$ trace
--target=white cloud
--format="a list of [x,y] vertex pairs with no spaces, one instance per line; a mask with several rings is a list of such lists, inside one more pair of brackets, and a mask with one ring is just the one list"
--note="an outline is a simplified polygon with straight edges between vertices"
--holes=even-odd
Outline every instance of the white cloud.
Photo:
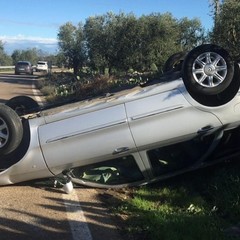
[[0,35],[0,40],[3,42],[5,51],[8,53],[10,53],[17,49],[22,49],[35,48],[50,52],[56,52],[57,48],[58,40],[55,38],[36,37],[34,36],[27,36],[19,34],[20,35],[12,36]]
[[21,41],[22,42],[34,42],[44,44],[55,44],[59,41],[55,38],[45,38],[41,37],[27,36],[19,34],[20,35],[14,36],[1,36],[0,34],[0,40],[4,43],[17,43]]

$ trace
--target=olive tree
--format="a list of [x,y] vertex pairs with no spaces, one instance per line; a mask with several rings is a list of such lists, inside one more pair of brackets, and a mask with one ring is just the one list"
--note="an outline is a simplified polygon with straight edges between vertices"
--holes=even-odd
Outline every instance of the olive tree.
[[146,70],[153,64],[159,64],[163,62],[162,54],[174,49],[176,49],[176,43],[177,35],[176,31],[177,21],[169,14],[153,14],[149,16],[143,16],[138,19],[132,14],[127,14],[121,13],[117,15],[110,13],[105,14],[105,15],[88,18],[84,27],[88,51],[88,56],[92,67],[102,71],[106,68],[112,69],[123,70],[127,70],[131,68],[138,70]]
[[142,65],[144,69],[149,69],[150,66],[154,64],[161,69],[167,57],[173,53],[171,52],[175,52],[179,49],[177,41],[178,35],[178,30],[177,19],[173,17],[170,13],[161,14],[155,13],[147,16],[143,16],[139,19],[142,25],[143,25],[143,29],[141,39],[141,46],[142,56],[143,60]]
[[106,21],[105,16],[96,16],[94,17],[89,17],[86,21],[85,25],[84,26],[84,31],[87,45],[88,55],[89,64],[92,69],[100,72],[104,72],[104,69],[109,65],[107,53],[108,49],[112,47],[107,45],[106,37]]
[[185,18],[180,19],[178,23],[179,23],[179,43],[181,44],[181,48],[186,51],[190,50],[195,47],[204,43],[207,41],[207,37],[205,31],[205,29],[203,28],[201,23],[199,19],[195,18],[191,20],[190,21],[187,17],[183,17]]
[[110,12],[103,15],[91,17],[87,19],[84,25],[80,24],[76,27],[71,23],[67,23],[60,27],[58,36],[60,49],[66,59],[68,66],[74,68],[75,74],[85,61],[91,70],[101,73],[106,73],[106,68],[111,75],[114,71],[120,72],[132,69],[142,71],[148,71],[152,69],[161,69],[166,60],[170,55],[179,51],[191,49],[193,47],[205,41],[205,32],[201,25],[200,21],[197,19],[190,20],[186,18],[178,20],[169,13],[162,14],[156,13],[148,15],[144,15],[138,18],[133,14],[126,14],[122,13],[116,14]]
[[69,68],[73,68],[75,74],[79,73],[78,72],[82,67],[85,61],[85,41],[82,24],[80,23],[76,26],[69,22],[67,22],[67,23],[61,26],[59,30],[58,37],[59,42],[58,42],[60,50],[63,54],[65,56],[66,64]]
[[228,50],[235,58],[239,58],[240,56],[240,14],[239,16],[240,8],[240,1],[238,0],[227,0],[223,1],[219,8],[219,10],[215,23],[212,34],[212,41],[215,43],[220,45]]
[[16,62],[24,60],[25,61],[29,61],[33,64],[36,64],[39,59],[40,55],[39,56],[39,51],[35,48],[31,48],[33,49],[21,50],[17,50],[19,49],[14,50],[11,56],[12,58],[13,64],[16,64]]
[[11,57],[6,54],[4,50],[4,45],[2,41],[0,39],[0,65],[6,66],[7,65],[11,65],[12,63]]

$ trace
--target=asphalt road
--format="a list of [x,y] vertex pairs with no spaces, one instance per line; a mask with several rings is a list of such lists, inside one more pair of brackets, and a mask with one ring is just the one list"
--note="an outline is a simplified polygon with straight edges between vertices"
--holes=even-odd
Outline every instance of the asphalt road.
[[[61,188],[54,188],[54,179],[45,179],[21,184],[1,187],[0,202],[1,202],[0,215],[0,239],[3,240],[26,240],[30,239],[41,240],[55,239],[68,240],[102,240],[106,239],[117,240],[121,240],[122,238],[116,226],[115,218],[111,216],[107,207],[101,201],[98,190],[76,186],[70,194],[66,194]],[[19,95],[26,95],[35,98],[38,102],[41,98],[41,93],[35,89],[34,84],[36,80],[36,76],[26,76],[22,75],[16,76],[12,74],[0,74],[0,103],[3,103],[12,97]]]
[[5,102],[9,99],[15,96],[22,95],[26,95],[35,98],[36,100],[40,100],[38,98],[38,94],[34,92],[35,87],[34,82],[36,81],[37,77],[38,76],[24,75],[4,74],[0,74],[0,102]]
[[55,239],[68,240],[95,240],[101,239],[121,240],[120,232],[117,229],[115,219],[110,214],[107,208],[99,199],[98,191],[94,189],[75,187],[71,194],[64,193],[61,188],[54,188],[51,181],[45,180],[46,181],[29,182],[24,184],[1,187],[0,202],[1,202],[0,215],[0,240],[26,240],[30,239],[39,240]]

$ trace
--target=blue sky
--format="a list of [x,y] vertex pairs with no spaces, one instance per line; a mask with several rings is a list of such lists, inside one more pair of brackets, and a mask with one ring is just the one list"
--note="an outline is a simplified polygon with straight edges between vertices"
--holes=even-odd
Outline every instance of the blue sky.
[[84,23],[86,18],[97,15],[101,15],[111,11],[117,14],[121,12],[128,13],[134,13],[136,16],[147,15],[154,12],[163,13],[170,12],[178,19],[185,17],[191,19],[196,17],[200,19],[203,26],[207,29],[211,29],[213,22],[212,18],[210,15],[211,10],[209,6],[209,0],[67,0],[0,0],[1,7],[0,22],[0,39],[4,44],[4,48],[7,53],[11,53],[14,49],[25,49],[35,47],[50,52],[56,52],[57,48],[57,34],[60,26],[69,21],[75,24],[82,22]]

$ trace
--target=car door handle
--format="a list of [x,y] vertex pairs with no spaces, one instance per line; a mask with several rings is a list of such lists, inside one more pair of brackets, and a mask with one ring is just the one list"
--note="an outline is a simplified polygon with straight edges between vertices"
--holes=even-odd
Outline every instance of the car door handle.
[[204,127],[199,129],[197,132],[199,134],[203,134],[208,132],[209,131],[214,129],[214,127],[212,125],[208,125]]
[[118,154],[129,151],[129,148],[127,147],[122,147],[114,149],[113,154]]

